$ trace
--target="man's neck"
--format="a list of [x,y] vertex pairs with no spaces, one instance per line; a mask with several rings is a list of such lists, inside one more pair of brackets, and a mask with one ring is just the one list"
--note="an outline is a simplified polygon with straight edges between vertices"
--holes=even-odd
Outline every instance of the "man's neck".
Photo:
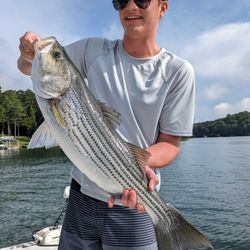
[[132,56],[136,58],[144,58],[153,56],[159,53],[161,48],[158,46],[155,40],[133,39],[135,38],[124,37],[123,44],[123,46],[127,53]]

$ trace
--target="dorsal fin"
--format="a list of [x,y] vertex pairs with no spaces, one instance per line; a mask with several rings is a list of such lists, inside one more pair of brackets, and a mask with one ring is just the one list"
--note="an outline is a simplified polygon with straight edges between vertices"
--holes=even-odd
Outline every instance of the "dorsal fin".
[[98,101],[98,104],[100,108],[103,115],[110,124],[114,129],[116,128],[120,125],[121,121],[121,117],[120,113],[119,113],[115,110],[107,106],[104,102]]
[[143,171],[144,178],[146,178],[144,168],[147,162],[151,156],[151,154],[147,151],[146,150],[139,147],[133,144],[129,143],[127,143],[127,144],[129,148],[133,154],[136,161]]

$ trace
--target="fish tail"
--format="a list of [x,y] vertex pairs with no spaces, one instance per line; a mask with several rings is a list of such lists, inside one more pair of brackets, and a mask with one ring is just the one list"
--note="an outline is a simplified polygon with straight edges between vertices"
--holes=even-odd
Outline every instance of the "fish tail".
[[158,245],[158,250],[182,250],[202,248],[208,248],[213,249],[213,247],[209,241],[205,236],[196,229],[180,214],[178,210],[171,206],[172,205],[167,204],[168,213],[160,219],[159,217],[152,215],[149,210],[149,213],[153,221],[155,231]]

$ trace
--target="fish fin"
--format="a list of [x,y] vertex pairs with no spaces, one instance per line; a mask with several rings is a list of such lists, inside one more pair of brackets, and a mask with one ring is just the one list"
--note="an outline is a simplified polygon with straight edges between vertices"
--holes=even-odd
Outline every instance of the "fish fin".
[[[179,212],[179,211],[169,204],[167,204],[168,213],[168,217],[164,220],[152,216],[155,231],[159,250],[180,250],[189,249],[204,248],[208,248],[213,249],[213,247],[209,240],[200,232],[191,225]],[[171,213],[171,219],[169,217]]]
[[49,148],[53,147],[58,146],[58,144],[54,138],[51,131],[46,122],[43,122],[35,132],[32,136],[32,137],[28,145],[28,149],[40,148],[42,147]]
[[107,106],[104,102],[98,101],[98,104],[101,110],[101,111],[105,118],[114,129],[118,127],[121,123],[121,117],[120,113],[119,113],[115,110]]
[[129,143],[127,143],[127,144],[133,155],[136,161],[143,171],[144,178],[146,177],[145,174],[144,168],[151,155],[149,152],[144,149],[141,148],[133,144]]
[[61,127],[65,128],[65,124],[64,120],[57,107],[57,105],[56,100],[52,99],[54,100],[51,100],[51,103],[52,111],[57,121],[61,126]]

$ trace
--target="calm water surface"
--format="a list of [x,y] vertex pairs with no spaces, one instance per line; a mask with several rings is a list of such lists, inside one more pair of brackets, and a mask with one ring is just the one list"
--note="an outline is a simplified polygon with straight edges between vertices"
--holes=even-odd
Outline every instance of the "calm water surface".
[[[161,192],[162,196],[180,210],[185,217],[211,240],[216,250],[224,250],[228,249],[237,250],[250,250],[250,137],[233,137],[229,138],[213,138],[191,139],[182,143],[182,150],[179,157],[172,166],[162,171],[162,185]],[[35,150],[31,151],[23,150],[12,152],[0,151],[0,247],[11,245],[32,240],[31,236],[33,231],[53,224],[64,205],[63,195],[64,187],[69,184],[69,172],[71,164],[59,149],[50,150]]]

